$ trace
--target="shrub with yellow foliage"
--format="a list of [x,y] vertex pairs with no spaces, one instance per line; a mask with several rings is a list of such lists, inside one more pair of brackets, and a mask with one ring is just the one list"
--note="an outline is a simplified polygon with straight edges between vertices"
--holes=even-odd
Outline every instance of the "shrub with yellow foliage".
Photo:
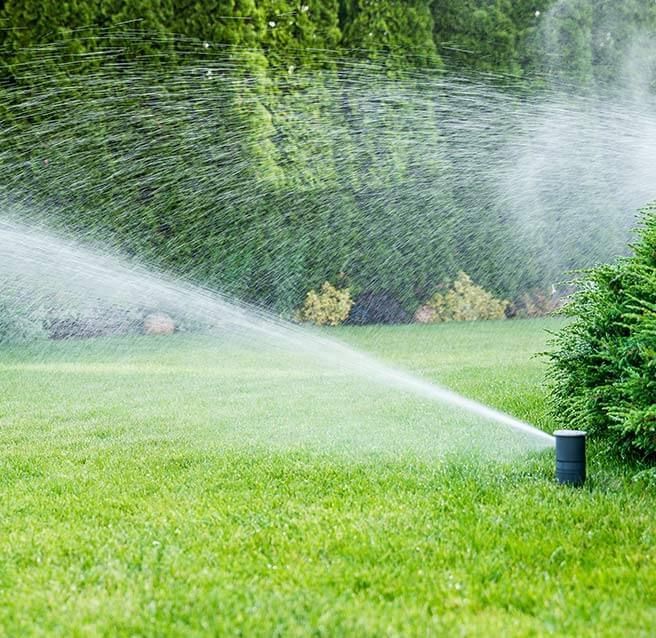
[[327,325],[336,326],[344,322],[348,317],[353,304],[349,289],[339,289],[328,282],[324,282],[319,293],[312,289],[307,295],[304,304],[300,312],[300,319],[321,326]]
[[466,272],[459,272],[450,289],[444,293],[437,293],[415,313],[415,319],[422,323],[435,323],[451,321],[465,321],[506,319],[505,312],[509,305],[508,301],[496,299],[493,295],[474,283]]

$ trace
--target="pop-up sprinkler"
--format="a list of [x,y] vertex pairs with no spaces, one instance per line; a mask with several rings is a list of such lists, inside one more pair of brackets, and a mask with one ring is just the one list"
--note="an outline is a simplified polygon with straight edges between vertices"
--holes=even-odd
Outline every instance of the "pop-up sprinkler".
[[584,431],[572,430],[559,430],[554,433],[556,445],[556,478],[559,483],[576,486],[582,486],[586,479],[586,434]]

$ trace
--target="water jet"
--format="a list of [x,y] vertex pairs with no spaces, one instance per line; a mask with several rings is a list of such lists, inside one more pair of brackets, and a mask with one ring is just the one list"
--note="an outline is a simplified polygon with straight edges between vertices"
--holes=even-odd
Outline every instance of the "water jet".
[[559,430],[554,433],[556,449],[556,479],[560,484],[578,486],[582,486],[586,479],[586,432],[577,430]]
[[[462,395],[434,382],[397,368],[335,339],[286,321],[260,308],[246,304],[219,292],[206,289],[124,260],[115,255],[87,248],[31,226],[0,220],[0,281],[18,282],[27,302],[21,298],[12,299],[19,309],[21,304],[37,304],[57,293],[57,312],[84,306],[94,299],[102,307],[134,312],[140,308],[156,308],[170,319],[175,317],[224,342],[253,346],[261,357],[265,351],[294,354],[294,364],[313,372],[351,379],[440,404],[447,420],[459,422],[466,416],[467,431],[473,434],[477,429],[469,429],[477,423],[500,427],[509,435],[517,436],[516,443],[522,450],[552,448],[555,442],[552,436],[519,419]],[[476,436],[442,438],[440,445],[451,448],[460,444],[467,449],[488,447],[488,443],[498,442],[501,430],[476,441]],[[501,447],[489,446],[500,454]]]

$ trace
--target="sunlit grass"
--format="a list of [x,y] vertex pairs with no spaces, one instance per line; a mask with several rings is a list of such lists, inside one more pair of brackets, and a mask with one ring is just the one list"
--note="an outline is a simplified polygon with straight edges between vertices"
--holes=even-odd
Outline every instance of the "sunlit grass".
[[[555,486],[551,454],[502,455],[500,463],[465,453],[467,432],[489,440],[477,423],[446,431],[464,434],[459,444],[439,454],[440,428],[449,426],[439,407],[302,362],[294,355],[182,335],[171,338],[52,343],[0,351],[0,558],[0,634],[15,635],[471,635],[647,635],[656,620],[655,497],[644,484],[631,482],[629,472],[592,453],[589,484],[580,491]],[[545,328],[556,329],[557,321],[336,330],[332,334],[395,363],[548,429],[553,426],[545,412],[542,360],[531,355],[545,348]]]

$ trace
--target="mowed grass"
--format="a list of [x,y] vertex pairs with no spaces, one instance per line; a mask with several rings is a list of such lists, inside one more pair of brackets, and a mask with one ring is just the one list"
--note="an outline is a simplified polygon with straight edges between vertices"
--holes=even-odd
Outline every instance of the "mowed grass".
[[[44,344],[0,350],[0,635],[121,636],[399,636],[652,635],[656,622],[655,495],[649,485],[631,480],[635,469],[620,466],[591,449],[589,484],[580,491],[553,483],[553,453],[506,454],[478,424],[462,421],[439,407],[300,360],[297,355],[182,334],[171,338],[144,338]],[[548,429],[554,428],[545,411],[544,363],[533,354],[545,348],[545,329],[558,329],[557,320],[336,330],[330,333],[391,362]],[[467,454],[468,438],[473,449],[490,446],[490,454]]]

